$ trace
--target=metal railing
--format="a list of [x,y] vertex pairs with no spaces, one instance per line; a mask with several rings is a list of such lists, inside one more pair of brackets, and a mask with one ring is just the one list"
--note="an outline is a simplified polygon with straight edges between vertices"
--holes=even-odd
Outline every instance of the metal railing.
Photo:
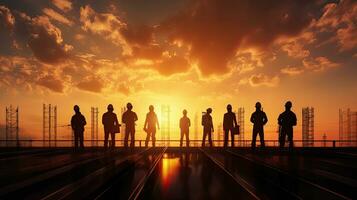
[[[20,140],[0,140],[0,147],[72,147],[75,141],[71,140],[54,140],[28,139],[24,139]],[[357,147],[357,140],[312,140],[312,146],[302,146],[307,140],[294,140],[294,146],[297,147]],[[156,142],[156,146],[180,147],[180,140],[175,139],[169,140],[162,140],[158,139]],[[104,140],[84,140],[84,147],[104,147]],[[235,147],[250,147],[252,140],[241,140],[239,141],[235,141]],[[279,147],[279,141],[277,140],[265,140],[265,147]],[[192,147],[198,147],[202,145],[202,140],[190,140],[189,144],[191,148]],[[224,140],[213,140],[213,147],[223,147]],[[134,142],[136,147],[145,147],[145,140],[141,139]],[[124,146],[124,140],[116,140],[116,146],[120,147]],[[185,148],[187,142],[184,140],[182,144]],[[261,146],[259,140],[257,140],[257,147]],[[149,146],[153,145],[151,139],[149,142]],[[228,147],[232,143],[228,140]],[[208,141],[206,141],[206,146],[208,146]],[[287,147],[287,141],[285,145]],[[130,146],[130,140],[129,143]]]

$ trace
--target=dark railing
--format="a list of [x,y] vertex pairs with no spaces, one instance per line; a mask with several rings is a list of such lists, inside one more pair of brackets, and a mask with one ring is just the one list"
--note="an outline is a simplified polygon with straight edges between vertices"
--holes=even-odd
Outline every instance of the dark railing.
[[[73,146],[74,142],[73,140],[53,140],[27,139],[22,139],[20,140],[0,140],[0,147],[69,147]],[[357,140],[300,140],[294,140],[294,146],[297,147],[357,147]],[[156,146],[161,146],[178,147],[180,144],[180,140],[162,140],[158,139],[156,142]],[[84,145],[87,147],[102,147],[104,143],[104,140],[84,140]],[[250,147],[252,140],[242,140],[238,141],[235,141],[235,147]],[[279,147],[279,140],[265,140],[265,146],[270,147]],[[190,140],[190,147],[196,147],[201,146],[203,140]],[[145,140],[140,139],[135,141],[135,147],[141,147],[145,146]],[[213,145],[216,147],[222,147],[225,140],[213,140]],[[116,140],[116,146],[119,147],[124,146],[124,140]],[[185,139],[183,142],[183,146],[187,145]],[[304,146],[305,143],[313,144],[308,146]],[[259,140],[256,141],[258,147],[260,144]],[[149,141],[149,146],[151,146],[153,142]],[[228,145],[232,144],[229,140]],[[208,141],[206,141],[206,146],[208,145]],[[286,144],[287,147],[287,141]]]

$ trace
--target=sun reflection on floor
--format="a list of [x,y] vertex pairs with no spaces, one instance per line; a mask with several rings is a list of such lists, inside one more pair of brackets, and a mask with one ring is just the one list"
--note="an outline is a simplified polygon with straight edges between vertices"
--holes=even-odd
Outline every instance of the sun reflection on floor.
[[170,155],[168,154],[164,154],[162,161],[162,169],[161,167],[162,173],[161,171],[162,177],[162,181],[164,188],[167,188],[170,184],[177,174],[180,162],[178,157],[170,157]]

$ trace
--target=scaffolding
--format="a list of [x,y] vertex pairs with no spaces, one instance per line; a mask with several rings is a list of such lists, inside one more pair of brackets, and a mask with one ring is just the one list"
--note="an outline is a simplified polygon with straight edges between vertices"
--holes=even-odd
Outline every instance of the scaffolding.
[[98,107],[91,107],[91,145],[92,147],[95,146],[97,147],[98,145],[98,112],[99,114],[98,109]]
[[344,140],[344,142],[340,142],[340,146],[357,146],[356,139],[357,141],[357,112],[355,111],[351,111],[349,108],[345,110],[339,109],[339,140]]
[[239,107],[236,113],[237,117],[237,122],[240,127],[239,128],[240,134],[238,136],[238,146],[244,146],[245,134],[245,121],[244,119],[245,111],[244,107],[240,107],[240,109]]
[[15,140],[15,144],[17,148],[18,147],[20,146],[19,141],[19,111],[18,107],[14,108],[11,104],[9,107],[6,107],[6,117],[5,134],[6,146],[13,146]]
[[312,107],[304,107],[306,108],[302,108],[302,133],[303,147],[313,147],[314,145],[314,108]]
[[[57,145],[57,106],[54,106],[50,104],[46,105],[47,104],[43,104],[43,147],[47,146],[49,147],[53,146],[56,147]],[[73,133],[72,136],[73,138]]]
[[162,105],[161,108],[161,139],[167,141],[164,144],[164,145],[169,146],[170,144],[170,111],[170,106],[168,105]]

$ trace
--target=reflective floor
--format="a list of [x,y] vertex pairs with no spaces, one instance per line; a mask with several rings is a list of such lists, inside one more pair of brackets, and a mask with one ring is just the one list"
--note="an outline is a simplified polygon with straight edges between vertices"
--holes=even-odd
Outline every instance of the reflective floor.
[[99,148],[75,152],[68,148],[50,149],[4,149],[0,154],[0,199],[352,199],[356,196],[357,180],[357,149],[323,149],[319,148],[297,149],[293,151],[273,149],[255,150],[240,148],[227,149],[193,148],[186,149],[157,147],[158,148],[144,148],[128,149],[118,148],[112,151],[105,151]]

